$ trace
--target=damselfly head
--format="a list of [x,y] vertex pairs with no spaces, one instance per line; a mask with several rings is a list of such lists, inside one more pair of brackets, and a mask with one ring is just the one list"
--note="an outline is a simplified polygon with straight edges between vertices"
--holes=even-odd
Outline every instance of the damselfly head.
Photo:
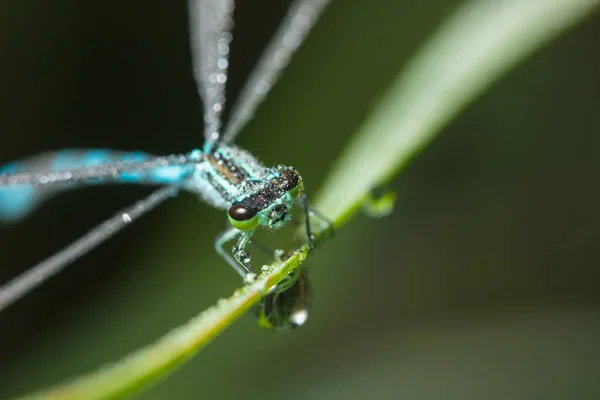
[[228,212],[229,222],[236,228],[243,231],[252,230],[260,226],[276,229],[281,227],[291,219],[291,210],[295,202],[303,194],[303,186],[302,179],[293,167],[279,166],[269,170],[261,182],[254,187],[252,191],[233,203]]
[[260,326],[268,330],[280,331],[294,329],[303,325],[307,320],[312,298],[312,294],[309,282],[305,272],[301,271],[289,275],[281,282],[266,296],[262,300],[257,307],[255,312]]

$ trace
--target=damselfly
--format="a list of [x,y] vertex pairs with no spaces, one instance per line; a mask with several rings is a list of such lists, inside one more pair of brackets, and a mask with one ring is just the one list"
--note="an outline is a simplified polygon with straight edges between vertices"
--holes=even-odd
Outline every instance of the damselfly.
[[[91,250],[139,217],[182,190],[198,194],[203,200],[216,208],[227,210],[231,226],[217,237],[215,244],[217,252],[246,280],[253,275],[248,247],[255,231],[260,227],[276,230],[291,220],[291,210],[296,205],[302,207],[306,222],[306,233],[312,249],[313,239],[309,221],[310,211],[301,177],[294,168],[281,165],[267,168],[248,152],[231,143],[250,119],[312,27],[328,0],[296,0],[252,73],[232,110],[227,124],[222,127],[221,116],[224,105],[232,25],[233,0],[189,0],[190,40],[193,64],[193,73],[204,108],[204,147],[185,154],[158,157],[142,152],[127,152],[99,149],[69,149],[40,155],[7,164],[0,169],[0,220],[16,220],[28,214],[37,204],[58,192],[81,186],[115,183],[161,185],[160,189],[110,218],[73,243],[6,284],[0,288],[0,311],[11,304],[71,262]],[[306,320],[309,288],[305,273],[299,271],[288,277],[264,298],[258,309],[260,324],[267,328],[292,328],[300,325]],[[224,244],[235,241],[231,254],[224,249]]]

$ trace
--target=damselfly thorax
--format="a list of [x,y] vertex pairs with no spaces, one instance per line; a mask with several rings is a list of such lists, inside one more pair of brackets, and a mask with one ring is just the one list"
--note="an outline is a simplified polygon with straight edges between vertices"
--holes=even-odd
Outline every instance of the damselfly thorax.
[[221,145],[213,149],[209,148],[204,152],[197,150],[190,153],[190,162],[194,163],[194,169],[190,176],[182,180],[188,189],[198,191],[206,202],[217,208],[229,210],[229,217],[234,221],[249,221],[256,215],[263,215],[257,222],[257,226],[261,225],[276,228],[289,220],[289,210],[293,205],[294,201],[302,194],[302,179],[293,168],[280,165],[272,168],[266,168],[248,152],[233,145]]

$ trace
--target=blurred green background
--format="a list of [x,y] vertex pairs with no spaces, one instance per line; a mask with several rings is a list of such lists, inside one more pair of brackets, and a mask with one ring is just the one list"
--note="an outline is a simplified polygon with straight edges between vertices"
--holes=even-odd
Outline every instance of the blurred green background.
[[[457,119],[392,183],[400,196],[394,214],[384,219],[356,218],[308,260],[315,298],[308,325],[288,335],[261,331],[251,315],[245,316],[176,373],[140,397],[147,399],[248,398],[279,399],[600,399],[600,298],[599,283],[600,178],[600,16],[596,16],[547,46],[497,84]],[[187,35],[186,2],[28,1],[0,3],[0,162],[63,147],[106,147],[163,154],[187,151],[202,144],[201,106],[191,74]],[[186,193],[153,212],[0,315],[0,399],[46,386],[117,359],[148,343],[233,291],[239,279],[213,251],[213,239],[225,225],[225,217]],[[418,2],[344,0],[331,5],[278,84],[237,141],[268,164],[284,163],[298,167],[310,193],[316,190],[329,166],[406,60],[459,2],[443,0]],[[0,227],[0,283],[8,279],[73,240],[95,224],[149,191],[144,187],[97,187],[60,196],[17,225]],[[237,2],[228,94],[231,103],[287,8],[288,1]]]

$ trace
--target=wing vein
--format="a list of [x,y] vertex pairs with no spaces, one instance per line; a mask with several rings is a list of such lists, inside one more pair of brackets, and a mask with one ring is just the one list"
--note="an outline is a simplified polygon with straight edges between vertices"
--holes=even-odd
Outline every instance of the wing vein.
[[252,119],[257,108],[264,100],[268,93],[274,85],[296,51],[307,37],[311,29],[327,4],[331,0],[296,0],[290,8],[278,30],[274,35],[246,83],[238,99],[232,108],[231,115],[223,132],[223,140],[231,143],[245,125]]
[[192,57],[193,71],[199,94],[203,102],[205,127],[204,134],[206,140],[213,141],[218,141],[221,127],[221,115],[224,107],[229,55],[229,44],[232,39],[231,30],[233,23],[231,18],[234,6],[233,0],[189,0],[189,19],[190,45]]
[[69,245],[0,287],[0,312],[24,296],[29,292],[60,271],[69,264],[111,237],[127,226],[134,220],[150,211],[169,198],[173,197],[178,193],[178,189],[174,187],[164,187],[155,191],[151,195],[124,209],[114,216],[108,219]]

